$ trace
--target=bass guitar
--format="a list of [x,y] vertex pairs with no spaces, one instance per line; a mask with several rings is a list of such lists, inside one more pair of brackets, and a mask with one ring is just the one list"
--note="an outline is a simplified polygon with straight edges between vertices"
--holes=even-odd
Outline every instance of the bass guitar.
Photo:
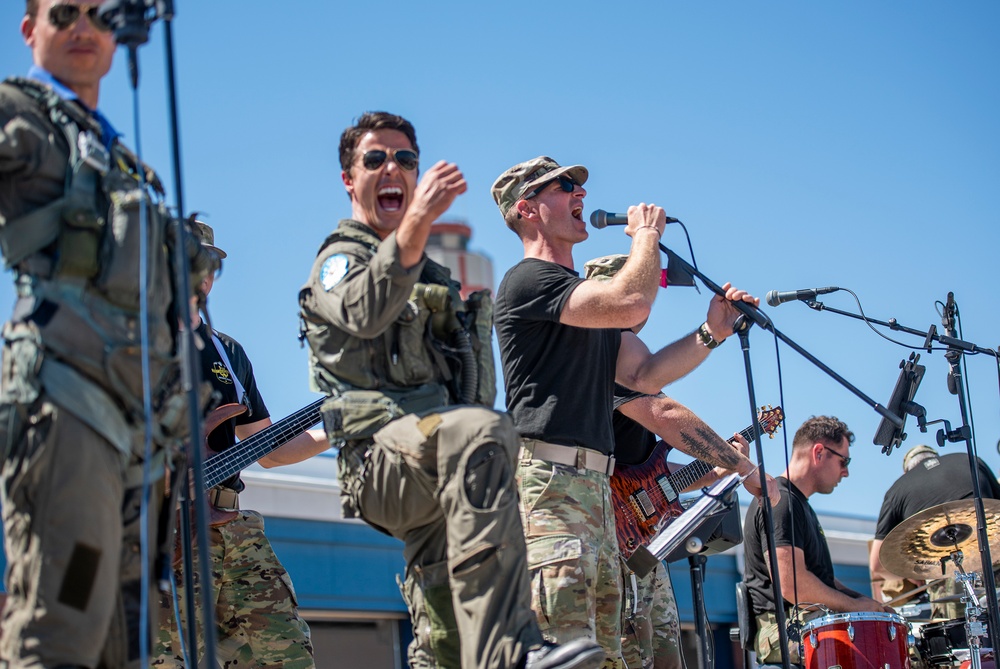
[[[672,447],[661,439],[644,463],[633,465],[616,464],[610,483],[619,546],[623,557],[627,561],[639,547],[647,547],[650,540],[672,520],[684,511],[678,494],[709,473],[714,467],[702,461],[696,460],[671,473],[667,467],[666,454]],[[757,415],[761,433],[772,437],[784,418],[781,406],[774,408],[762,407]],[[754,426],[750,425],[739,433],[750,443],[755,439]]]
[[[321,398],[221,452],[210,451],[204,462],[205,491],[209,490],[304,432],[320,421],[320,408],[326,398]],[[214,409],[205,419],[205,434],[210,434],[220,425],[245,412],[247,407],[241,404],[225,404]],[[221,525],[236,517],[237,512],[219,509],[209,504],[211,526]]]

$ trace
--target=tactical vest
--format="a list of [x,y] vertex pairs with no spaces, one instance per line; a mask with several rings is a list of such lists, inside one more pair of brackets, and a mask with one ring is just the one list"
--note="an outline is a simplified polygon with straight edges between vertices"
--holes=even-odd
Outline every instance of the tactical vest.
[[[387,331],[372,339],[355,337],[312,316],[308,307],[308,287],[300,293],[301,315],[301,337],[309,341],[312,378],[317,390],[336,395],[354,389],[383,391],[394,397],[405,396],[408,391],[423,392],[425,385],[439,385],[447,390],[447,404],[479,404],[492,407],[495,396],[495,372],[492,349],[492,300],[487,290],[475,293],[465,302],[459,294],[459,284],[451,279],[450,270],[428,259],[404,309]],[[344,242],[360,246],[367,261],[375,253],[381,240],[366,227],[342,225],[321,244],[318,255],[332,244]]]
[[[68,103],[48,87],[27,79],[13,78],[2,83],[3,93],[15,100],[19,95],[37,104],[55,130],[54,138],[68,154],[64,196],[15,218],[0,222],[0,249],[7,267],[14,268],[19,299],[12,319],[5,329],[5,339],[30,338],[37,342],[45,359],[54,363],[40,371],[43,383],[53,395],[60,393],[72,412],[93,414],[95,410],[74,403],[73,393],[86,392],[85,386],[96,383],[121,408],[141,421],[143,410],[142,350],[148,351],[150,385],[154,409],[161,409],[169,394],[166,387],[177,378],[175,295],[173,285],[171,219],[162,200],[163,190],[157,175],[115,140],[109,151],[101,141],[101,126],[75,104]],[[140,254],[144,243],[148,340],[141,341]],[[206,273],[203,261],[194,258],[192,285],[196,285]],[[140,189],[139,169],[150,189]]]

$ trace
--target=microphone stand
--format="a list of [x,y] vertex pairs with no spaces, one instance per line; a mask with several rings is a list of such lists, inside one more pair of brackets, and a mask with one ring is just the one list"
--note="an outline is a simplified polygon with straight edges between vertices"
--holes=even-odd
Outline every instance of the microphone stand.
[[[757,308],[744,302],[730,302],[741,314],[733,330],[740,338],[746,374],[752,426],[757,424],[756,403],[750,355],[749,330],[754,323],[771,333],[815,365],[874,409],[887,420],[902,429],[902,419],[872,399],[777,329],[769,318]],[[760,503],[763,510],[772,583],[772,591],[784,669],[791,669],[788,654],[788,636],[775,547],[772,508],[769,498],[764,494]],[[698,277],[708,289],[720,296],[725,296],[725,291],[692,265],[659,242],[659,249],[690,275]],[[766,491],[766,476],[760,430],[755,431],[755,449],[758,467],[759,486]]]
[[977,521],[977,537],[982,568],[983,585],[986,591],[987,615],[989,621],[988,632],[991,644],[994,649],[1000,648],[1000,615],[985,513],[979,475],[978,459],[968,418],[967,402],[962,381],[961,361],[963,353],[983,353],[998,357],[997,351],[983,348],[973,343],[956,338],[956,307],[953,293],[949,291],[942,320],[946,335],[937,335],[936,325],[932,324],[926,333],[899,325],[894,318],[886,322],[862,317],[856,314],[827,307],[821,303],[813,300],[806,302],[809,307],[819,311],[825,310],[919,336],[925,336],[923,348],[932,351],[931,342],[936,341],[948,347],[945,357],[950,367],[947,381],[949,392],[957,396],[963,425],[955,430],[939,430],[937,436],[938,446],[943,446],[945,441],[952,442],[965,441],[969,462]]
[[695,613],[695,628],[696,634],[699,639],[700,669],[713,669],[715,663],[708,640],[704,588],[704,578],[707,559],[703,553],[699,552],[688,557]]
[[[101,5],[100,16],[114,28],[116,42],[128,48],[130,80],[134,91],[139,87],[138,47],[148,42],[149,27],[158,18],[164,18],[167,73],[173,167],[177,217],[173,221],[175,248],[174,259],[175,285],[181,298],[177,300],[177,315],[180,326],[179,353],[181,360],[181,384],[188,401],[189,435],[187,459],[191,467],[186,466],[181,489],[187,484],[188,473],[193,476],[194,500],[197,517],[196,530],[199,553],[199,579],[202,584],[201,593],[205,666],[216,666],[216,654],[208,534],[209,521],[204,488],[203,457],[201,447],[202,428],[198,392],[200,373],[194,353],[195,347],[188,296],[191,292],[187,254],[191,240],[182,219],[184,208],[173,48],[172,22],[174,15],[173,0],[109,0]],[[197,623],[194,606],[195,596],[189,531],[184,531],[190,524],[190,504],[186,492],[181,507],[181,524],[188,619],[188,644],[197,666]],[[164,573],[171,569],[170,558],[165,558],[163,566]],[[174,511],[166,509],[168,516]]]

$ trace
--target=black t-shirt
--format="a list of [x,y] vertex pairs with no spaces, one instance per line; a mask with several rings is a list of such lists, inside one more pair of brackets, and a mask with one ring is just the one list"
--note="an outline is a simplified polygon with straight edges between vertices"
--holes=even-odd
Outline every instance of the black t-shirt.
[[642,464],[650,455],[658,442],[657,436],[637,422],[621,413],[618,409],[623,405],[633,400],[647,395],[643,393],[629,389],[616,383],[613,401],[613,417],[614,451],[616,462],[627,465]]
[[610,454],[613,446],[612,421],[612,398],[617,357],[621,336],[619,330],[582,328],[559,324],[559,317],[570,294],[583,280],[572,270],[551,262],[531,258],[523,260],[508,271],[498,287],[494,318],[506,390],[507,407],[521,436],[554,443],[579,446]]
[[[911,516],[928,508],[951,501],[973,498],[973,490],[968,456],[964,453],[953,453],[934,458],[929,458],[920,462],[894,482],[885,495],[877,523],[875,538],[882,541],[900,523]],[[983,460],[978,461],[982,497],[1000,499],[1000,484]]]
[[[243,402],[249,409],[235,418],[220,424],[208,437],[208,445],[212,452],[221,452],[231,447],[236,442],[235,426],[252,423],[269,417],[269,413],[257,387],[251,364],[242,346],[229,336],[217,332],[216,335],[224,348],[233,372],[243,386],[245,394]],[[211,337],[206,325],[202,323],[196,330],[204,345],[200,353],[202,378],[211,384],[213,390],[220,394],[220,404],[239,403],[236,386]],[[222,484],[226,486],[241,491],[243,486],[238,473]]]
[[[776,477],[781,497],[778,503],[772,507],[776,547],[793,545],[802,549],[807,570],[832,589],[836,586],[833,565],[826,539],[818,519],[807,499],[796,486],[783,477]],[[756,497],[749,506],[744,525],[745,581],[750,591],[753,604],[754,614],[775,610],[769,569],[764,553],[768,546],[764,523],[764,513]],[[794,545],[791,539],[794,529]]]

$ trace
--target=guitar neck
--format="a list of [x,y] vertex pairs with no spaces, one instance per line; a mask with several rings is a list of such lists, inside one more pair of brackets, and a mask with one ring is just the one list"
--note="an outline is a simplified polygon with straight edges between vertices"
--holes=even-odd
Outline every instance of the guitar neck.
[[206,458],[204,465],[205,489],[209,489],[227,479],[307,430],[320,420],[320,407],[326,399],[321,398],[244,440],[240,441],[226,450]]
[[[713,470],[713,466],[703,461],[695,460],[676,471],[669,476],[668,480],[672,488],[676,491],[680,491],[685,490]],[[750,425],[739,433],[743,438],[749,441],[753,438],[754,425]]]

